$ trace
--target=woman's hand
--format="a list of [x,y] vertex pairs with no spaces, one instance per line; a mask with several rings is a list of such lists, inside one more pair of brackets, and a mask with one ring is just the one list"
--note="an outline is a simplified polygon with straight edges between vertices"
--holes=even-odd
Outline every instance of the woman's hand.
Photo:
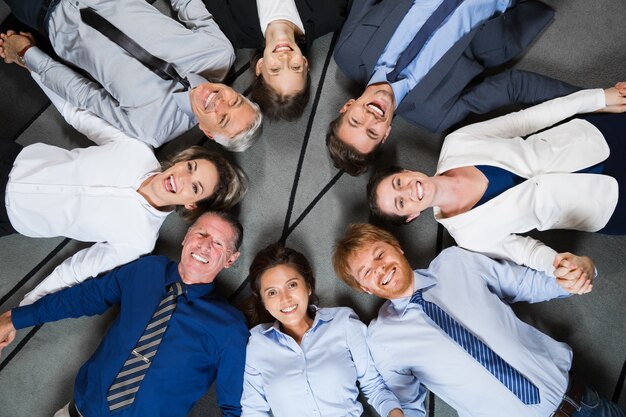
[[404,415],[402,410],[398,408],[395,408],[389,412],[388,417],[403,417]]
[[608,88],[604,90],[605,94],[606,107],[600,110],[600,112],[615,113],[621,113],[626,111],[626,82],[618,82],[614,87]]
[[588,256],[578,256],[568,252],[564,253],[559,253],[555,258],[553,265],[555,268],[554,274],[557,279],[557,283],[566,291],[572,294],[583,294],[592,291],[592,281],[595,276],[595,267],[593,262]]

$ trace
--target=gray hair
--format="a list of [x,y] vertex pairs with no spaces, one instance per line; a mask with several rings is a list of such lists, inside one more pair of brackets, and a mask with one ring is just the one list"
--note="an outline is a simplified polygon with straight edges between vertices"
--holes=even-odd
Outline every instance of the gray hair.
[[244,96],[244,100],[252,107],[255,112],[255,116],[251,123],[241,132],[232,138],[228,138],[220,135],[215,135],[214,140],[228,150],[234,152],[242,152],[249,148],[260,136],[262,132],[262,125],[263,117],[260,109],[258,105]]

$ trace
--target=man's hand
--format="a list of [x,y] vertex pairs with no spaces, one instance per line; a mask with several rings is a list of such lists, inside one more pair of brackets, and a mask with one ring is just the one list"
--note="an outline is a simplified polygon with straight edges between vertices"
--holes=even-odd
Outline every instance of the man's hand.
[[606,107],[599,110],[600,112],[615,113],[621,113],[626,112],[626,82],[618,82],[614,87],[608,88],[604,90],[605,92]]
[[592,260],[586,256],[578,256],[567,252],[565,253],[559,253],[555,258],[553,265],[555,268],[554,274],[559,285],[566,291],[572,294],[583,294],[592,291],[592,281],[595,275],[595,267]]
[[0,316],[0,356],[3,349],[11,343],[15,339],[16,330],[13,325],[11,318],[11,309]]
[[5,33],[0,33],[0,56],[4,61],[6,63],[15,63],[25,68],[28,68],[18,60],[18,53],[23,50],[27,46],[36,44],[35,40],[31,33],[21,32],[19,34],[12,30],[9,30]]

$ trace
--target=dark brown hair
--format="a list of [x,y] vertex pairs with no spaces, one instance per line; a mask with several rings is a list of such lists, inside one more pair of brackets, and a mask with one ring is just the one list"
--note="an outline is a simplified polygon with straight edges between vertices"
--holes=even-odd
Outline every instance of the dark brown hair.
[[[288,121],[292,121],[300,117],[303,113],[308,103],[310,96],[310,89],[311,79],[308,65],[306,69],[307,72],[305,84],[302,90],[294,94],[282,95],[273,90],[265,81],[263,75],[259,74],[255,79],[251,85],[250,98],[259,105],[265,116],[272,120],[277,120],[282,119]],[[251,68],[254,70],[258,61],[262,56],[262,49],[251,59]]]
[[257,253],[249,269],[249,282],[252,293],[251,297],[247,304],[245,311],[250,327],[254,326],[261,323],[273,322],[275,320],[264,307],[260,291],[262,275],[271,268],[281,265],[285,265],[293,268],[300,274],[311,291],[309,298],[309,304],[318,304],[318,298],[315,292],[315,280],[311,266],[307,259],[303,254],[280,243],[275,243],[268,246]]
[[191,222],[195,221],[201,214],[209,209],[218,210],[229,209],[241,201],[247,190],[247,186],[248,182],[246,174],[238,167],[226,159],[218,152],[209,150],[200,146],[193,146],[180,152],[174,156],[162,162],[162,170],[166,170],[177,163],[198,159],[204,159],[214,164],[218,173],[218,182],[214,190],[209,197],[195,203],[196,207],[193,211],[181,206],[177,206],[177,211],[186,221]]
[[329,124],[329,128],[326,137],[326,144],[329,155],[335,167],[343,170],[352,176],[357,176],[366,172],[368,168],[376,159],[380,155],[382,147],[382,142],[373,150],[369,153],[362,153],[344,142],[337,136],[337,131],[344,114],[341,114]]
[[380,219],[387,224],[400,225],[406,224],[408,216],[386,213],[381,210],[377,200],[377,189],[379,184],[386,178],[394,174],[399,173],[404,171],[404,169],[398,166],[393,165],[376,171],[369,180],[367,185],[366,192],[370,211],[372,215]]

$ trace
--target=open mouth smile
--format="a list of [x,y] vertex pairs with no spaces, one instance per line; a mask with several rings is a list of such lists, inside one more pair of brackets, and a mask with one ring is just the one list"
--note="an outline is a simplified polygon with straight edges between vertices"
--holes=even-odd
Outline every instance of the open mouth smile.
[[385,104],[377,100],[371,102],[366,105],[369,110],[373,113],[380,118],[384,117],[386,113],[386,108]]
[[391,280],[393,277],[396,271],[396,270],[395,266],[384,278],[380,285],[384,286],[387,285]]
[[191,255],[191,257],[195,260],[204,264],[208,264],[209,261],[205,258],[198,254],[194,252],[192,252]]
[[279,44],[274,48],[272,52],[274,53],[287,52],[293,52],[293,48],[288,44],[284,43],[283,44]]
[[173,175],[169,175],[164,181],[164,187],[166,191],[172,193],[176,193],[177,191],[177,186]]
[[417,181],[416,184],[416,193],[417,199],[421,201],[422,200],[424,196],[424,192],[422,183],[419,181]]
[[283,313],[287,314],[292,312],[296,309],[298,305],[296,304],[291,306],[290,306],[284,309],[279,310]]

